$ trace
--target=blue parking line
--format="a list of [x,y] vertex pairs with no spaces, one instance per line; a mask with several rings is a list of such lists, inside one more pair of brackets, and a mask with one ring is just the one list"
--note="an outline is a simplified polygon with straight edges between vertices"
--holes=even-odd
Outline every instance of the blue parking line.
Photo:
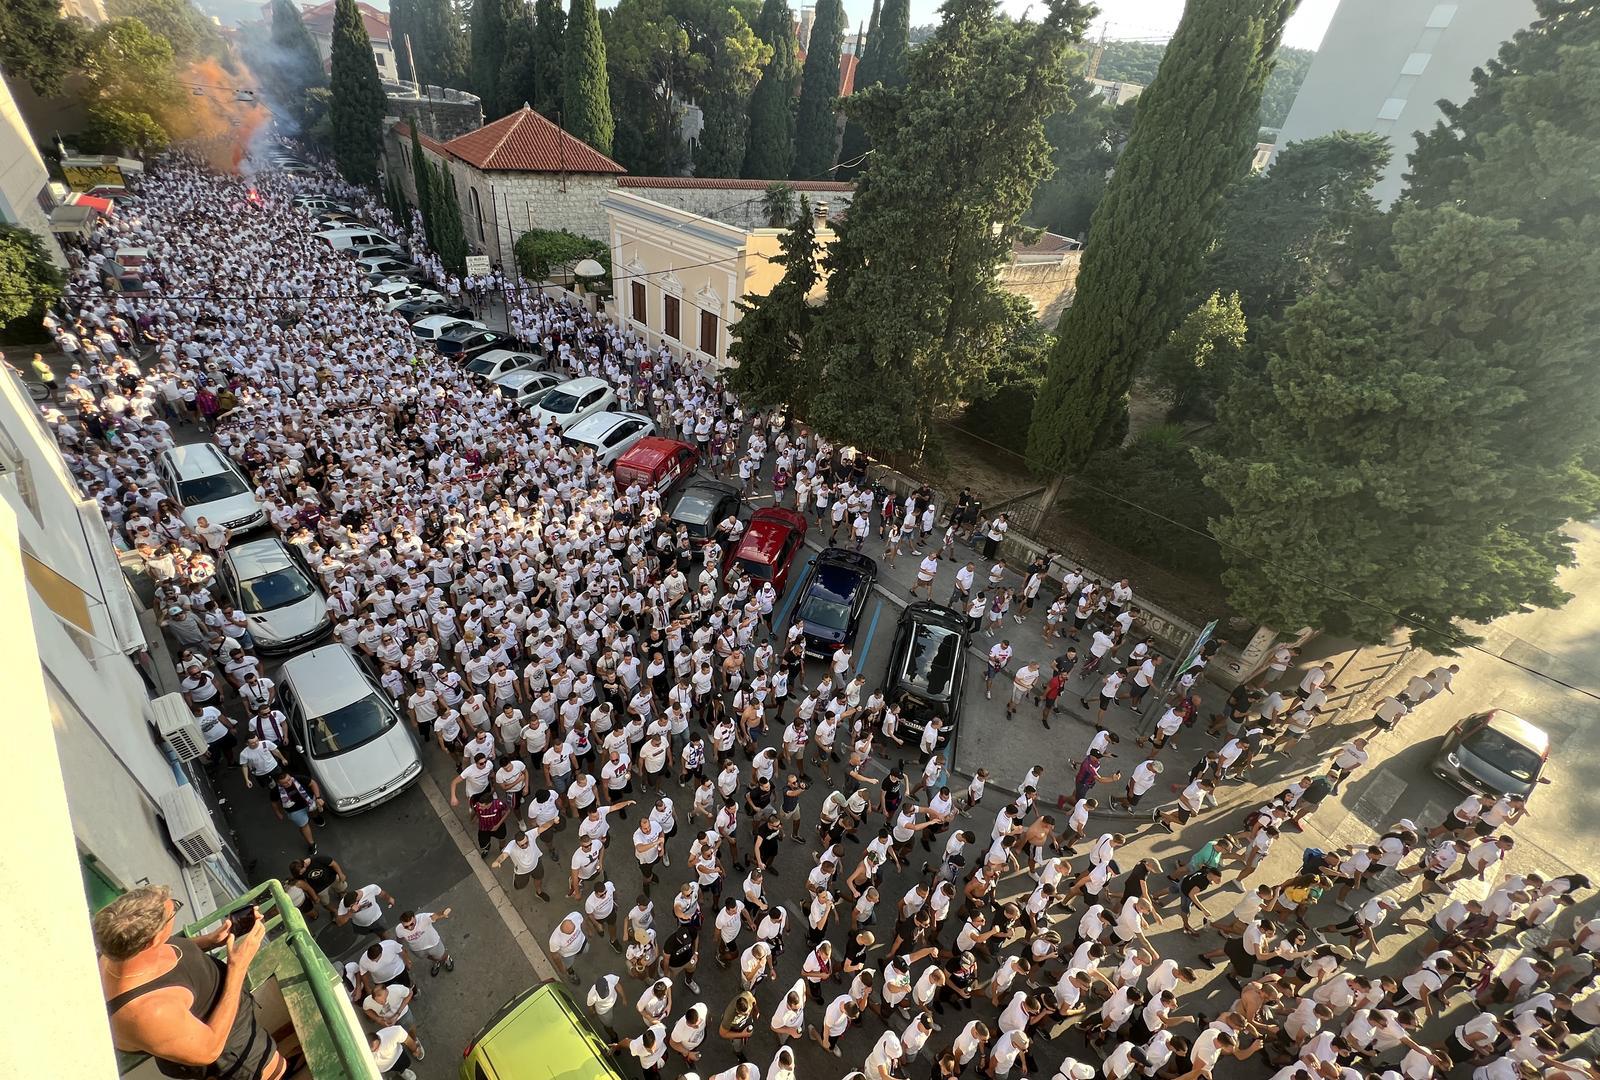
[[859,655],[855,659],[855,666],[858,672],[865,674],[865,668],[866,660],[880,616],[884,606],[883,598],[878,598],[874,612],[869,622],[864,642]]
[[792,571],[785,595],[775,613],[772,625],[775,630],[779,627],[787,627],[788,614],[800,591],[799,584],[804,578],[805,574],[815,557],[813,554],[807,558],[804,564],[798,568],[798,574]]

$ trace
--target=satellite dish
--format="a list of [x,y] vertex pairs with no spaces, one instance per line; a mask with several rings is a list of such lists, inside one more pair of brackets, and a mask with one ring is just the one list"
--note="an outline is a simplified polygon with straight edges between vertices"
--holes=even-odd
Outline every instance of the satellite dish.
[[601,277],[605,276],[606,270],[599,262],[593,259],[586,258],[578,262],[573,269],[574,276],[588,278]]

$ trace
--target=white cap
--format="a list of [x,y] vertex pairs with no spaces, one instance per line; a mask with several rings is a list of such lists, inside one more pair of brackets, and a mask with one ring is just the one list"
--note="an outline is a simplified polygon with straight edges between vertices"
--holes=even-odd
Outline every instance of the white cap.
[[1080,1062],[1068,1056],[1063,1062],[1057,1074],[1056,1080],[1093,1080],[1098,1075],[1096,1070],[1093,1066]]

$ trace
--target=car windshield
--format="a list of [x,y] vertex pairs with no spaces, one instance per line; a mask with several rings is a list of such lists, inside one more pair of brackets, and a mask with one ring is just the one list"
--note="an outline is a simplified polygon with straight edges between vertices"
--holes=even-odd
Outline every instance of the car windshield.
[[923,625],[915,629],[900,677],[903,683],[931,698],[940,699],[947,697],[952,689],[956,666],[960,661],[960,634],[942,627]]
[[467,371],[473,374],[486,374],[495,368],[500,361],[492,359],[485,359],[480,357],[472,360],[466,366]]
[[313,590],[310,581],[300,573],[288,567],[239,583],[240,604],[245,614],[256,614],[276,609],[303,600],[312,595]]
[[571,413],[577,406],[578,398],[572,394],[561,390],[553,390],[540,401],[540,407],[549,412],[559,414]]
[[798,619],[828,630],[841,631],[847,627],[849,616],[849,607],[822,594],[812,593],[805,598],[798,613]]
[[1462,743],[1464,748],[1496,769],[1521,783],[1533,783],[1538,777],[1542,764],[1540,756],[1534,751],[1499,731],[1485,727]]
[[772,578],[772,567],[768,564],[757,562],[745,558],[741,558],[736,560],[738,566],[752,579],[758,581],[764,581]]
[[396,722],[396,715],[384,705],[375,693],[353,703],[332,711],[324,716],[310,718],[309,726],[310,753],[315,758],[328,758],[355,748],[380,736]]
[[179,497],[185,505],[196,505],[233,497],[247,492],[248,488],[241,478],[231,472],[221,472],[209,475],[179,482]]
[[818,568],[799,613],[800,618],[826,629],[838,631],[847,628],[849,617],[849,603],[860,581],[860,576],[846,568],[830,564],[821,564]]
[[674,519],[689,524],[703,525],[708,523],[716,510],[715,500],[691,492],[683,496],[678,502],[673,514]]

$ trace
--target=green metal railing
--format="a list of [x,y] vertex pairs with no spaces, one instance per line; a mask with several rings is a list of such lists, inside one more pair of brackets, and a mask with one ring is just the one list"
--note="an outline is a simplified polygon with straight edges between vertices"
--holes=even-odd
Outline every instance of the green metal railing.
[[[305,980],[323,1024],[323,1032],[332,1043],[341,1071],[337,1080],[366,1080],[378,1076],[358,1019],[354,1017],[339,976],[306,927],[305,922],[278,880],[268,880],[187,926],[184,933],[193,936],[236,911],[256,904],[270,936],[258,961],[270,946],[279,942],[286,945]],[[310,1043],[309,1033],[297,1030],[303,1048]],[[325,1080],[325,1070],[314,1069],[318,1080]],[[281,931],[275,939],[271,933]]]

